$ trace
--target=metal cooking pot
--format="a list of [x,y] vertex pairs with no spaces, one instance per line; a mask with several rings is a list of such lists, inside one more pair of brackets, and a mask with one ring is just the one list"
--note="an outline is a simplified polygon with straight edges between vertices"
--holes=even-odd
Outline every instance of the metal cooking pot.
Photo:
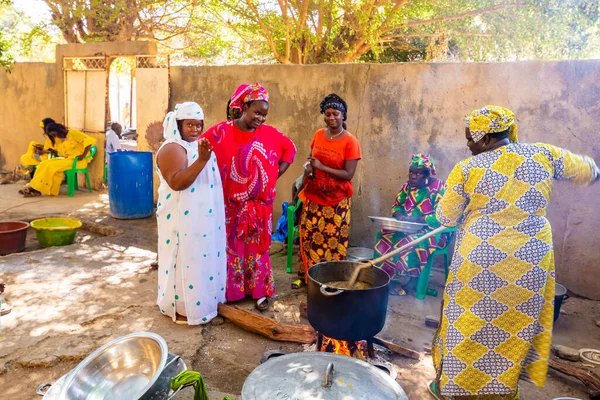
[[148,332],[141,332],[124,336],[109,342],[92,353],[81,362],[66,378],[62,388],[60,398],[66,400],[91,400],[96,399],[127,400],[133,399],[148,400],[157,390],[157,383],[161,373],[165,367],[168,355],[168,346],[162,337],[156,334]]
[[324,400],[354,399],[359,400],[373,399],[382,400],[409,400],[399,384],[388,375],[379,369],[363,361],[350,357],[328,353],[314,352],[290,354],[270,359],[256,368],[247,378],[242,389],[242,400],[281,400],[285,399]]
[[373,337],[382,330],[385,324],[388,300],[390,278],[386,272],[378,268],[363,269],[360,274],[358,280],[367,283],[373,287],[364,290],[346,289],[335,289],[327,287],[327,282],[340,281],[347,281],[360,263],[347,261],[321,262],[313,266],[308,271],[309,281],[308,285],[307,310],[307,315],[309,322],[315,330],[327,336],[340,340],[352,341],[368,339]]

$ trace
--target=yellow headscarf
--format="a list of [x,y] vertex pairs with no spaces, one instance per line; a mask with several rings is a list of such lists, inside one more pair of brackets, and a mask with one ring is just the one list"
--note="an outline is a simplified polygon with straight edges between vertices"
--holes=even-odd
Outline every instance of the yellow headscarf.
[[518,142],[517,130],[517,126],[515,122],[515,114],[509,110],[500,106],[488,105],[487,106],[473,111],[470,116],[466,117],[465,122],[467,129],[468,127],[474,142],[478,142],[486,135],[492,133],[502,132],[509,129],[509,133],[508,138],[513,142]]

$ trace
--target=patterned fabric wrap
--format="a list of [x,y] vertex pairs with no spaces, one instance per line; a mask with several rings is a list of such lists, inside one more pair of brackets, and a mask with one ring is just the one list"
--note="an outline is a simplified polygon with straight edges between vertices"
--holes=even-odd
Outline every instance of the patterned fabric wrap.
[[233,121],[224,121],[210,128],[202,137],[207,139],[213,147],[223,184],[225,207],[227,242],[227,269],[228,279],[226,295],[227,301],[236,301],[248,296],[257,299],[266,296],[271,297],[275,295],[269,251],[271,242],[273,203],[276,196],[276,186],[280,162],[292,163],[297,149],[291,140],[275,128],[265,124],[260,125],[254,132],[244,132],[237,129]]
[[[157,165],[156,170],[160,181],[156,214],[158,231],[158,290],[156,303],[162,314],[171,317],[174,322],[178,313],[186,316],[189,325],[205,324],[217,315],[217,304],[225,301],[225,288],[227,283],[225,214],[222,184],[214,153],[190,186],[182,190],[172,190]],[[198,146],[196,141],[188,142],[180,139],[177,143],[185,149],[185,158],[188,166],[193,164],[198,158]],[[166,146],[176,141],[172,130],[168,130],[168,139],[162,145],[157,154]],[[194,113],[194,118],[185,119],[198,119]],[[171,121],[175,120],[171,114]]]
[[299,229],[300,240],[299,265],[298,276],[305,277],[308,284],[308,277],[306,273],[310,267],[321,262],[342,260],[346,259],[349,240],[351,208],[351,202],[349,198],[345,198],[336,205],[330,206],[320,205],[309,200],[303,205]]
[[[398,211],[407,216],[419,217],[424,216],[426,220],[435,219],[435,209],[439,201],[444,194],[444,181],[433,179],[427,187],[420,189],[412,188],[407,182],[399,192],[392,210],[392,214]],[[417,278],[427,263],[429,256],[438,248],[443,248],[447,242],[447,234],[442,234],[434,236],[412,248],[406,250],[400,254],[382,262],[381,267],[392,277],[396,275],[408,275]],[[384,255],[418,238],[428,231],[427,227],[420,232],[408,235],[404,233],[381,230],[376,237],[375,253],[374,258]]]
[[466,127],[469,129],[474,142],[479,142],[486,134],[502,132],[509,129],[509,139],[514,143],[518,142],[517,127],[515,120],[515,114],[509,110],[500,106],[489,105],[480,109],[474,110],[471,115],[465,118]]
[[333,93],[325,97],[320,104],[320,114],[324,114],[327,109],[334,109],[342,112],[343,116],[343,121],[347,121],[347,116],[348,108],[347,103],[340,97]]
[[538,386],[545,385],[552,336],[555,271],[551,228],[546,215],[554,180],[566,180],[578,184],[590,184],[593,178],[594,161],[547,144],[531,144],[513,143],[495,150],[479,154],[456,165],[448,177],[445,193],[436,210],[438,222],[446,226],[459,226],[456,235],[456,247],[445,288],[441,323],[433,343],[432,356],[443,396],[508,395],[515,392],[519,378],[528,379]]
[[430,175],[435,176],[436,172],[434,160],[430,155],[424,154],[412,154],[412,161],[410,167],[414,167],[420,169],[427,169],[430,171]]
[[269,96],[267,90],[263,86],[258,83],[252,84],[243,84],[239,86],[233,94],[230,100],[229,107],[229,115],[233,115],[235,111],[234,110],[242,111],[243,105],[251,101],[262,101],[269,102]]

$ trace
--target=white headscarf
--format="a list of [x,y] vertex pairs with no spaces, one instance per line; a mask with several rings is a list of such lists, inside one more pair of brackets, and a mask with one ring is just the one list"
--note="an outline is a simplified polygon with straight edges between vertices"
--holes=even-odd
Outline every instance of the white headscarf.
[[184,103],[176,105],[174,111],[169,112],[166,116],[163,122],[163,135],[165,139],[165,142],[176,142],[185,146],[186,148],[189,143],[184,140],[183,139],[177,125],[177,120],[193,119],[194,120],[204,120],[204,114],[202,109],[196,102],[184,102]]

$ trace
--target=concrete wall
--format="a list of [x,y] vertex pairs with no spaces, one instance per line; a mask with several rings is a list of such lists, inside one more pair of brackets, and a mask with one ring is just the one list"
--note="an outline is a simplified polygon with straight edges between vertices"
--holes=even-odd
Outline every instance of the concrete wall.
[[[272,101],[267,121],[291,137],[298,147],[297,160],[278,184],[279,195],[274,210],[279,213],[281,200],[290,200],[291,183],[300,173],[314,131],[324,125],[318,107],[322,97],[335,91],[349,102],[348,130],[357,136],[362,146],[363,156],[354,180],[355,192],[353,207],[351,244],[372,247],[376,231],[367,218],[371,215],[388,215],[398,189],[406,181],[410,155],[415,152],[431,153],[436,160],[440,178],[444,179],[454,164],[468,156],[464,135],[463,117],[473,109],[488,104],[503,105],[516,112],[521,140],[527,142],[543,141],[591,155],[600,162],[600,61],[578,61],[574,62],[537,62],[494,64],[425,64],[357,65],[188,67],[172,67],[170,108],[182,101],[196,101],[205,109],[207,127],[224,119],[227,99],[239,83],[260,81],[269,91]],[[575,292],[585,296],[600,299],[600,282],[596,279],[600,264],[597,228],[600,224],[600,215],[597,208],[600,186],[585,188],[559,183],[556,187],[549,215],[554,231],[558,280]]]
[[26,151],[28,143],[33,140],[43,143],[44,139],[39,124],[44,117],[51,117],[60,121],[64,113],[62,106],[63,90],[62,83],[57,82],[55,64],[37,63],[17,63],[11,73],[0,72],[0,149],[0,168],[11,170],[18,165],[20,156]]
[[[291,183],[300,174],[313,132],[324,125],[317,105],[325,94],[336,92],[349,102],[348,128],[362,143],[363,157],[354,180],[355,190],[353,209],[351,242],[355,245],[372,246],[376,230],[366,218],[370,215],[388,215],[396,193],[406,179],[409,157],[414,152],[430,153],[436,158],[440,178],[445,178],[454,164],[468,156],[463,133],[463,117],[474,108],[490,103],[504,105],[517,113],[521,140],[529,142],[544,141],[591,155],[600,160],[600,61],[578,61],[574,62],[538,62],[495,64],[437,64],[270,66],[176,67],[171,69],[170,109],[175,103],[192,100],[200,103],[205,110],[207,127],[224,119],[227,99],[239,83],[259,81],[267,87],[272,99],[268,121],[291,137],[298,147],[297,160],[278,184],[279,194],[275,208],[278,217],[281,201],[291,199]],[[0,143],[1,149],[0,167],[11,169],[16,166],[29,141],[41,139],[39,120],[47,115],[64,122],[62,69],[53,64],[25,63],[16,65],[11,74],[0,73]],[[560,183],[556,188],[549,215],[554,231],[558,280],[577,293],[594,298],[600,298],[600,282],[596,278],[600,265],[600,249],[596,227],[600,225],[600,216],[595,209],[600,187],[582,188]],[[56,49],[59,67],[63,56],[154,53],[153,48],[119,47],[124,44],[96,44],[85,49],[70,45]],[[100,139],[97,160],[90,166],[95,186],[101,181],[103,144]],[[140,127],[138,134],[143,137],[145,133]]]
[[[64,124],[64,111],[62,104],[64,96],[63,84],[56,79],[58,74],[56,64],[44,63],[17,63],[11,73],[0,73],[0,108],[1,112],[0,125],[0,167],[10,171],[18,166],[20,157],[25,152],[30,141],[45,142],[39,123],[44,117],[50,117]],[[104,159],[104,152],[105,134],[90,134],[97,139],[98,154],[89,166],[90,178],[93,188],[99,188],[103,179],[103,162],[99,161]],[[81,175],[79,179],[81,186],[85,181]]]

